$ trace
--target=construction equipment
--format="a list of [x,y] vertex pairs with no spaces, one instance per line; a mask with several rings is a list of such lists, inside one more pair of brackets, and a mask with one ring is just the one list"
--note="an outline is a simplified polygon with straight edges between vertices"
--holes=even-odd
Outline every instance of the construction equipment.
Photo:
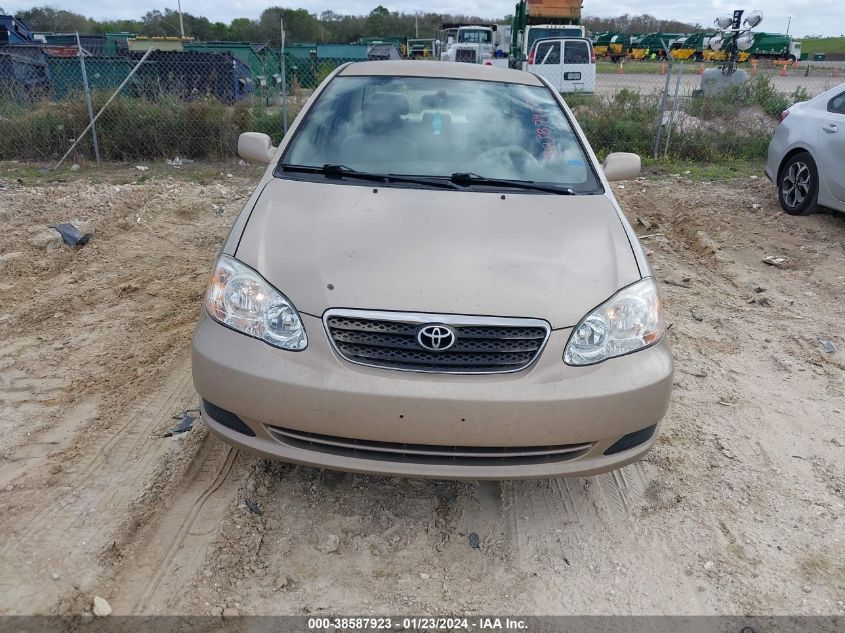
[[801,42],[796,40],[785,34],[757,32],[753,34],[753,43],[747,51],[749,57],[779,60],[787,60],[791,62],[801,59]]
[[[739,52],[737,62],[744,62],[750,59],[766,59],[794,61],[801,58],[801,42],[793,39],[789,35],[772,33],[753,33],[753,42],[750,48]],[[727,51],[734,33],[724,33],[724,46],[715,52],[709,46],[710,39],[716,34],[712,31],[702,31],[685,36],[674,41],[670,48],[673,58],[677,60],[683,60],[692,59],[696,61],[724,61],[728,55]]]
[[680,33],[672,33],[659,32],[655,33],[648,33],[632,38],[627,56],[632,59],[647,59],[651,58],[662,59],[666,59],[668,55],[667,46],[670,50],[673,43],[685,35]]

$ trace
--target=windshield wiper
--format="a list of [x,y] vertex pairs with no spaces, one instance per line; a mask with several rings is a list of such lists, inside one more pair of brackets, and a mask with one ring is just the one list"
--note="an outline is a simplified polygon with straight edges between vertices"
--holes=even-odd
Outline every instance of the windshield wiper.
[[532,181],[525,181],[493,178],[489,178],[473,173],[457,172],[452,174],[450,179],[453,183],[465,185],[483,185],[495,187],[520,189],[547,192],[559,195],[574,195],[574,191],[569,187],[539,184]]
[[286,164],[282,163],[281,167],[283,171],[322,174],[328,177],[339,178],[348,176],[363,179],[375,181],[384,182],[385,175],[367,173],[358,171],[343,165],[333,164],[325,164],[321,166]]
[[281,164],[282,171],[323,174],[330,178],[349,178],[386,183],[414,184],[449,189],[461,189],[456,184],[444,178],[431,177],[433,178],[407,176],[396,174],[382,174],[359,171],[340,164],[325,164],[321,167],[304,165]]

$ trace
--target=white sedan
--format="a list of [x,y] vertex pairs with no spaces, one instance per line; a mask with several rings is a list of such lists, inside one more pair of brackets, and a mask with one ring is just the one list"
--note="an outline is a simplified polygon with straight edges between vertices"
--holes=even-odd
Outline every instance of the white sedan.
[[814,212],[821,206],[845,212],[845,83],[837,87],[823,93],[808,101],[795,104],[781,114],[781,121],[770,143],[765,171],[768,178],[778,185],[780,205],[790,215],[805,215]]

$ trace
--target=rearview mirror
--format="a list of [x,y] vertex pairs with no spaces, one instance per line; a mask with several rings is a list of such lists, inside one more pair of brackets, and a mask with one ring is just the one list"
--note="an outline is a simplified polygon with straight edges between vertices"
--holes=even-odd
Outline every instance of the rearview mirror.
[[238,155],[245,160],[262,163],[269,163],[272,159],[275,149],[270,138],[267,134],[250,132],[240,134],[238,141]]
[[608,181],[614,181],[631,179],[639,176],[641,169],[641,160],[639,155],[633,153],[621,152],[616,152],[608,155],[605,160],[602,166],[606,177]]

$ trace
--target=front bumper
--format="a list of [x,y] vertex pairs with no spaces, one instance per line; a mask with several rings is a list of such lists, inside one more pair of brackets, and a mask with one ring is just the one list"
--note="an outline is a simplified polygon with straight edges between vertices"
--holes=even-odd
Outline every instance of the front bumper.
[[[301,315],[309,337],[309,347],[300,353],[283,351],[219,325],[205,315],[197,326],[193,343],[193,377],[201,398],[239,417],[255,436],[234,431],[204,411],[210,429],[229,443],[267,458],[346,471],[435,478],[498,479],[592,474],[616,468],[639,458],[653,445],[656,435],[634,447],[608,456],[603,453],[623,436],[656,424],[667,410],[672,384],[672,358],[666,339],[646,350],[589,367],[568,367],[561,360],[570,329],[554,331],[535,365],[515,374],[473,376],[411,373],[353,365],[337,357],[318,318]],[[590,444],[584,450],[542,463],[483,463],[460,459],[436,464],[405,459],[381,459],[307,449],[280,441],[277,429],[380,443],[457,447],[534,447]]]

